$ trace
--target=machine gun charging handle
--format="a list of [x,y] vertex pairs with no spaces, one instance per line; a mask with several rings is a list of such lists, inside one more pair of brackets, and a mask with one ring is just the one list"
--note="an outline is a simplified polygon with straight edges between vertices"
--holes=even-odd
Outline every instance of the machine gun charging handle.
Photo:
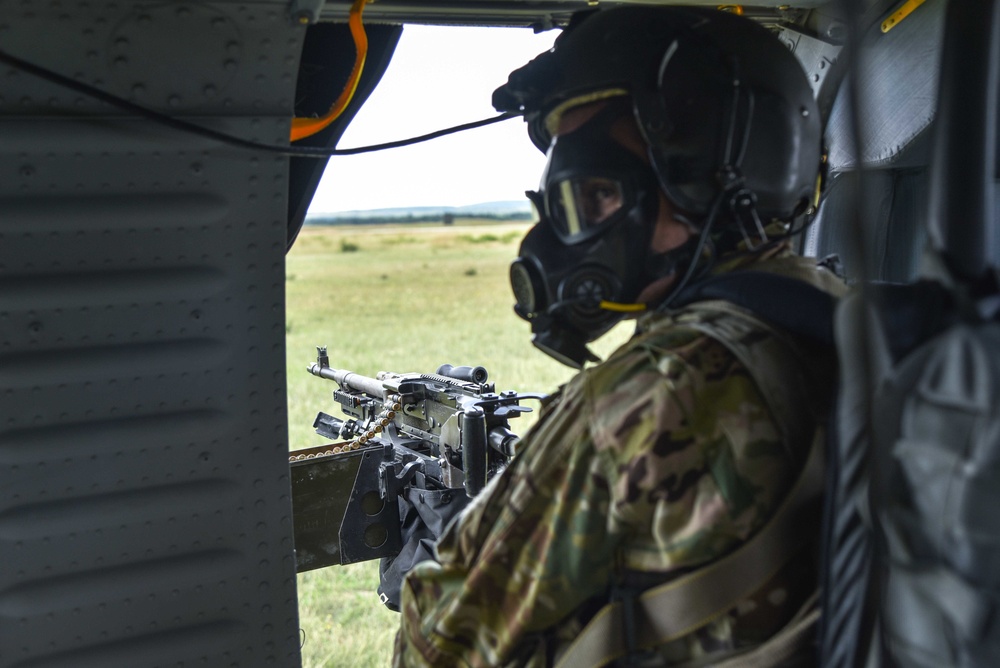
[[467,496],[471,498],[477,495],[487,483],[487,438],[485,413],[480,407],[468,407],[462,414],[460,423],[461,433],[461,444],[463,463],[464,485]]

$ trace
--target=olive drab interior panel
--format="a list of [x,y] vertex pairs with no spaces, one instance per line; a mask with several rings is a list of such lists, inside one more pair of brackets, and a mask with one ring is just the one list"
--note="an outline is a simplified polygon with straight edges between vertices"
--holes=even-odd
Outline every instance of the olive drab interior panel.
[[[299,644],[287,455],[284,337],[284,271],[288,158],[254,153],[157,124],[9,66],[0,67],[0,472],[0,667],[298,666]],[[0,1],[0,48],[12,55],[155,110],[237,136],[271,144],[287,142],[303,26],[291,19],[286,2],[16,2]]]

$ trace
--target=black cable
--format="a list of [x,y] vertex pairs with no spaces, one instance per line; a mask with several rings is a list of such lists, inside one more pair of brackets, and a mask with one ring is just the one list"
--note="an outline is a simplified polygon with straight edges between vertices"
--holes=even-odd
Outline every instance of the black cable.
[[507,112],[494,117],[458,125],[411,138],[367,146],[344,149],[330,149],[315,147],[284,146],[260,143],[213,130],[191,122],[185,121],[134,103],[123,98],[24,60],[0,50],[0,62],[55,84],[78,92],[110,105],[172,128],[241,148],[295,157],[322,158],[360,154],[408,146],[451,134],[490,125],[521,116],[517,113]]
[[[710,271],[717,259],[714,247],[710,240],[712,229],[716,220],[721,214],[720,208],[726,193],[723,189],[715,198],[699,235],[692,258],[681,279],[672,286],[668,295],[655,307],[655,311],[664,312],[668,311],[672,304],[693,278],[696,272],[700,275],[705,275]],[[706,244],[709,249],[709,257],[705,264],[699,267]]]

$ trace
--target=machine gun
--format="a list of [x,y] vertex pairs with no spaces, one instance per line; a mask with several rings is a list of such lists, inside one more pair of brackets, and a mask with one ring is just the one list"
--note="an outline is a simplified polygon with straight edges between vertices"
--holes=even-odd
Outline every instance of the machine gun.
[[334,442],[294,452],[290,458],[297,571],[394,556],[402,547],[398,497],[409,487],[476,496],[491,477],[503,469],[515,451],[518,438],[509,428],[508,420],[532,409],[519,405],[522,399],[543,399],[545,395],[496,392],[484,367],[455,367],[445,364],[432,374],[380,372],[374,378],[330,367],[326,348],[319,347],[317,361],[306,369],[312,374],[339,384],[332,396],[348,419],[339,419],[320,411],[313,425],[318,434]]

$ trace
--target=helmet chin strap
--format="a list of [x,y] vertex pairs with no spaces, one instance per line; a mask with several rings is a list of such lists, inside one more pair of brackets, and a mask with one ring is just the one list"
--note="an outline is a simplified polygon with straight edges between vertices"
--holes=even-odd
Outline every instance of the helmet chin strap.
[[[678,267],[686,260],[687,266],[684,275],[676,282],[667,296],[656,306],[656,310],[666,310],[697,274],[707,272],[714,263],[716,251],[710,239],[713,227],[722,213],[722,207],[725,202],[739,202],[747,216],[752,218],[762,234],[763,229],[755,209],[755,197],[752,192],[741,190],[742,178],[739,171],[749,139],[750,120],[753,116],[754,98],[749,92],[743,93],[739,77],[734,76],[728,125],[726,129],[721,173],[722,186],[713,199],[709,211],[700,228],[693,252],[686,259],[683,254],[691,249],[691,240],[676,249],[663,254],[659,262],[671,261]],[[738,123],[741,98],[745,99],[746,112],[748,117],[742,128],[742,133],[738,136]],[[702,256],[707,244],[710,256],[708,262],[702,262]],[[650,256],[647,260],[647,267],[651,264],[650,260],[657,261]],[[745,238],[748,233],[741,227]],[[691,223],[685,217],[682,222]]]
[[[746,241],[750,243],[750,236],[745,226],[747,220],[752,220],[755,224],[754,232],[758,232],[767,238],[755,208],[756,196],[752,192],[742,188],[743,179],[739,170],[749,141],[751,122],[753,118],[755,103],[753,93],[742,86],[737,62],[733,64],[732,94],[719,177],[722,186],[713,199],[710,209],[700,230],[695,250],[682,277],[663,301],[657,306],[657,310],[666,310],[700,270],[701,274],[709,271],[715,261],[716,251],[710,240],[713,227],[722,213],[722,205],[728,202]],[[707,243],[711,258],[706,262],[700,261]],[[739,129],[741,101],[746,118]]]
[[[720,175],[722,186],[713,201],[699,234],[695,250],[684,274],[664,300],[657,306],[657,310],[666,310],[695,276],[696,271],[707,272],[713,264],[716,252],[710,241],[712,229],[722,212],[723,203],[730,202],[730,208],[736,213],[735,203],[739,205],[739,212],[745,214],[738,221],[744,236],[749,236],[744,226],[744,218],[752,219],[763,234],[763,228],[755,210],[755,197],[753,193],[742,189],[742,177],[739,171],[749,139],[750,121],[753,117],[754,97],[749,91],[743,92],[737,70],[734,74],[729,120],[726,130],[722,164]],[[747,117],[739,137],[737,135],[740,104],[740,99],[745,99],[745,109]],[[705,263],[700,261],[707,243],[711,258]]]
[[[726,196],[725,191],[721,191],[714,200],[704,224],[699,233],[694,252],[683,276],[673,287],[668,295],[657,305],[656,310],[661,311],[669,309],[670,305],[694,277],[700,265],[702,273],[708,271],[714,262],[715,251],[710,242],[710,235],[713,227],[720,214],[721,205]],[[706,263],[701,262],[702,254],[705,248],[708,243],[712,258]]]

